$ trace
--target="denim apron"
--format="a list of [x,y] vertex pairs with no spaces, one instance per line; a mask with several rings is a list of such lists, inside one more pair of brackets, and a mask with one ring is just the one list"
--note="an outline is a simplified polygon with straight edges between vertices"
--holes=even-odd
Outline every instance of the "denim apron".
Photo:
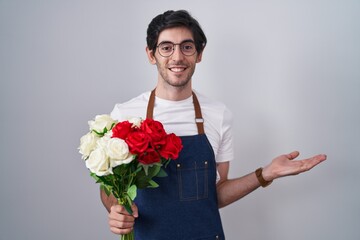
[[[225,239],[218,208],[216,188],[216,164],[213,150],[204,132],[203,122],[199,103],[194,92],[193,99],[197,126],[198,130],[198,135],[181,137],[183,146],[178,159],[172,161],[165,169],[168,175],[167,177],[153,179],[159,184],[159,188],[145,189],[139,190],[135,202],[139,210],[139,216],[135,222],[135,240],[208,240]],[[150,96],[147,111],[147,118],[153,118],[153,111],[155,99],[155,90],[153,90]]]

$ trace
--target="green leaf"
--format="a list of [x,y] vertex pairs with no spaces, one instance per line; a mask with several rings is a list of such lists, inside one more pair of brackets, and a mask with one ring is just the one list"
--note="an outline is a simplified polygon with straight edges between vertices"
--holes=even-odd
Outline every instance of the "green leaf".
[[125,171],[125,168],[124,170],[123,165],[119,165],[114,168],[113,169],[113,173],[119,176],[123,176]]
[[165,168],[167,167],[171,160],[167,159],[165,159],[163,163]]
[[122,195],[121,197],[117,198],[118,202],[118,204],[124,206],[124,207],[127,211],[130,214],[134,213],[133,212],[131,208],[133,202],[132,201],[126,194]]
[[128,213],[132,215],[133,213],[132,209],[131,208],[131,201],[127,196],[127,201],[128,202],[124,203],[123,207],[124,206]]
[[153,180],[151,180],[147,183],[149,183],[149,186],[147,187],[152,188],[156,188],[160,186]]
[[148,175],[149,165],[142,165],[146,175]]
[[151,167],[149,173],[150,177],[153,177],[157,175],[161,169],[161,166],[159,165],[155,165]]
[[100,177],[96,175],[96,174],[91,172],[90,175],[94,180],[95,178],[96,183],[101,183],[102,182]]
[[136,169],[133,173],[135,175],[140,172],[143,168],[140,166],[137,168]]
[[[143,189],[148,187],[152,187],[153,188],[158,187],[158,184],[153,181],[152,178],[158,175],[161,170],[161,164],[155,164],[151,165],[140,165],[141,168],[145,170],[138,172],[135,178],[135,185],[136,185],[138,189]],[[160,173],[160,175],[165,175],[162,173]]]
[[138,177],[135,179],[135,183],[137,187],[137,188],[142,189],[146,188],[148,185],[149,178],[146,176],[141,176],[143,177]]
[[159,169],[161,170],[157,173],[156,177],[167,177],[168,175],[166,171],[162,168]]
[[99,178],[98,177],[95,173],[91,172],[90,171],[90,176],[94,178],[95,179]]
[[127,191],[128,196],[129,196],[132,201],[136,198],[137,194],[137,189],[136,185],[131,185],[131,186]]

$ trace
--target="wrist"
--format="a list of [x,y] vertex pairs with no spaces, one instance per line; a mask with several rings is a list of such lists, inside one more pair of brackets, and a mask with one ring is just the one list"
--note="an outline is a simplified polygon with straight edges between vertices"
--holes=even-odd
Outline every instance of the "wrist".
[[268,180],[264,178],[263,172],[264,169],[260,167],[261,168],[258,168],[255,172],[255,176],[256,174],[257,179],[262,187],[266,187],[270,185],[272,182],[272,180]]
[[263,168],[262,171],[262,176],[265,181],[269,181],[269,182],[274,180],[275,178],[274,176],[273,178],[271,171],[268,166],[267,166]]

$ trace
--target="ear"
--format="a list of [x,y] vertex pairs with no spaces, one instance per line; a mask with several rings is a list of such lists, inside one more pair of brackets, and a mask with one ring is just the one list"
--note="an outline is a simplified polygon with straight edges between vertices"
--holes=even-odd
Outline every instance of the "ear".
[[196,63],[200,63],[202,59],[202,55],[204,50],[203,48],[202,52],[197,55]]
[[147,46],[146,48],[146,52],[150,63],[154,65],[155,63],[156,65],[156,58],[155,58],[153,50],[150,50]]

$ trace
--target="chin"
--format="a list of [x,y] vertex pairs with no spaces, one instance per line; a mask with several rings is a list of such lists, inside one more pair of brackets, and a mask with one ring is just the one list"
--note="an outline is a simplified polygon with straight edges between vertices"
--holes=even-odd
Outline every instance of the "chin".
[[180,80],[174,81],[166,81],[168,84],[174,87],[184,87],[188,85],[190,81],[191,80],[186,79],[188,80],[178,81]]

